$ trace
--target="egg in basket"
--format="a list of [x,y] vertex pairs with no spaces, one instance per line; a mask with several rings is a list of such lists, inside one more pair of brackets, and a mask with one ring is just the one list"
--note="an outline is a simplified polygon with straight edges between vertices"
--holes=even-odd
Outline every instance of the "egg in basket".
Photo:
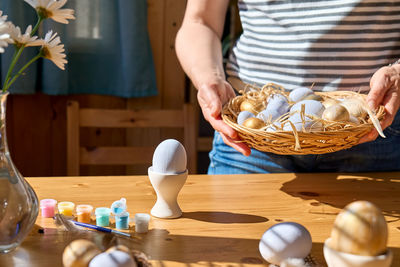
[[384,107],[380,106],[377,110],[370,110],[366,102],[366,95],[350,91],[315,92],[305,87],[300,87],[288,92],[283,87],[271,82],[261,88],[247,84],[238,92],[241,94],[232,99],[223,107],[222,118],[228,125],[236,130],[243,141],[251,147],[261,151],[285,155],[322,154],[346,149],[358,144],[359,139],[375,127],[381,136],[384,137],[379,121],[384,118]]

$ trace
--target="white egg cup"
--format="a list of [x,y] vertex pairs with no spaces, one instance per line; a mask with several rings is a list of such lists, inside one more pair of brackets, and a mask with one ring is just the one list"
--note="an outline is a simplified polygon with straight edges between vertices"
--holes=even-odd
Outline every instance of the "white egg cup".
[[163,173],[154,172],[152,167],[148,167],[148,175],[151,183],[156,193],[157,197],[156,203],[151,210],[151,215],[160,218],[177,218],[182,215],[182,211],[178,204],[177,199],[179,193],[186,181],[188,173],[188,170],[183,171],[185,172],[175,174]]
[[386,253],[376,256],[368,256],[358,255],[346,253],[332,249],[329,245],[330,243],[330,237],[325,241],[323,250],[325,259],[327,263],[328,267],[390,267],[393,257],[391,250],[387,249]]

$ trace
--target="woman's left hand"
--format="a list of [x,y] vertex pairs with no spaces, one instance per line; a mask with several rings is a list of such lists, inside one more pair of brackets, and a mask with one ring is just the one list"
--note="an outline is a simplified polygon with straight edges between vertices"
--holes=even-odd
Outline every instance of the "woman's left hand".
[[[381,68],[375,72],[370,81],[370,91],[367,97],[367,102],[370,108],[374,110],[380,105],[384,105],[385,109],[385,116],[381,123],[382,130],[391,125],[398,110],[400,105],[400,64],[395,64],[391,66],[386,66]],[[359,143],[367,142],[375,140],[378,136],[378,132],[375,129],[360,139]]]

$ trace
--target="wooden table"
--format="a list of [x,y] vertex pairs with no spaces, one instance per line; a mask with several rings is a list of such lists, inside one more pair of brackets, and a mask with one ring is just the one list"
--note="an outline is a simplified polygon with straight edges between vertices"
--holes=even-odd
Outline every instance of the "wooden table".
[[[294,221],[302,224],[310,231],[313,241],[312,255],[320,264],[325,265],[323,254],[323,242],[329,235],[334,220],[340,209],[352,201],[362,199],[371,201],[383,210],[389,225],[389,246],[394,252],[393,266],[400,266],[400,173],[373,173],[352,175],[348,174],[342,175],[330,173],[322,174],[291,174],[247,175],[223,175],[219,176],[191,175],[180,193],[179,202],[184,213],[181,218],[172,220],[151,218],[150,232],[146,234],[135,234],[132,229],[133,241],[128,244],[146,253],[154,266],[269,266],[259,255],[258,246],[260,237],[270,226],[283,221]],[[27,179],[34,188],[39,198],[54,198],[60,201],[72,201],[78,204],[86,203],[95,206],[110,206],[112,202],[122,197],[127,199],[129,213],[145,212],[149,213],[155,201],[155,194],[146,176],[127,176],[125,177],[67,177],[31,178]],[[35,227],[22,245],[15,251],[5,255],[0,255],[0,266],[35,266],[46,267],[62,266],[61,257],[64,248],[72,238],[61,229],[56,227],[51,219],[39,218]],[[44,228],[44,233],[37,232],[40,227]]]

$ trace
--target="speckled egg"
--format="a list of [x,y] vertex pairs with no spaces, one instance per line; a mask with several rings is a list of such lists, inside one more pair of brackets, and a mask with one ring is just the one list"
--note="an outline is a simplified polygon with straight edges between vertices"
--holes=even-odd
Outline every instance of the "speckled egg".
[[256,116],[251,112],[246,110],[239,112],[237,119],[237,123],[240,125],[243,125],[243,123],[246,119],[251,118]]
[[152,166],[153,171],[156,172],[170,174],[175,174],[185,172],[187,167],[187,157],[185,149],[182,144],[178,141],[174,139],[167,139],[160,143],[155,150],[153,155]]
[[304,87],[297,87],[290,92],[289,96],[289,100],[293,102],[297,102],[301,100],[307,96],[314,93],[310,88]]
[[259,250],[263,258],[270,263],[278,265],[287,258],[306,258],[311,251],[312,243],[311,235],[305,227],[295,222],[284,222],[273,225],[263,235],[259,243]]
[[117,250],[116,250],[109,253],[105,252],[100,254],[93,258],[89,264],[89,267],[137,267],[136,263],[131,255],[125,252]]

